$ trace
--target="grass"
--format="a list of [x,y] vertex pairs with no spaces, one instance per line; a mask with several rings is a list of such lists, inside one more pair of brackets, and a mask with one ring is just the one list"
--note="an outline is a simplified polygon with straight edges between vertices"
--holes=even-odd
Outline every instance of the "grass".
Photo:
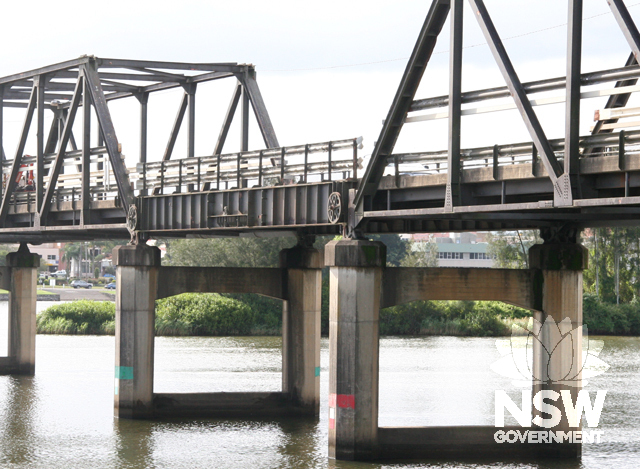
[[[54,293],[42,290],[37,290],[37,295],[56,295],[56,293]],[[7,290],[1,289],[0,290],[0,294],[8,294],[9,292]]]

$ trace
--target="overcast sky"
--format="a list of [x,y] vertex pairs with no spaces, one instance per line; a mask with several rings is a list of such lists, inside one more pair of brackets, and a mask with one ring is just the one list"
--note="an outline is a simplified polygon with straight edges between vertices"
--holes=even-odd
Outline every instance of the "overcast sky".
[[[254,63],[258,72],[258,82],[281,144],[289,145],[363,136],[369,154],[377,137],[431,1],[336,1],[310,2],[275,0],[269,1],[124,1],[96,2],[61,0],[54,2],[37,1],[26,6],[16,2],[3,4],[0,40],[5,44],[0,65],[0,77],[89,54],[101,57],[192,62],[225,62]],[[554,0],[486,0],[487,7],[523,81],[565,75],[566,22],[567,2]],[[623,66],[630,51],[604,0],[585,0],[584,10],[583,71]],[[463,90],[504,84],[469,8],[466,3]],[[463,119],[463,147],[529,140],[515,110]],[[231,80],[198,90],[196,153],[203,155],[211,152],[234,85]],[[161,157],[180,97],[179,92],[167,93],[150,101],[150,161]],[[397,150],[429,150],[446,148],[446,121],[407,124]],[[448,21],[416,97],[421,98],[447,93]],[[137,102],[123,103],[112,106],[116,129],[126,155],[137,158]],[[562,136],[564,107],[559,105],[536,108],[550,138]],[[12,158],[15,132],[21,126],[21,115],[7,112],[5,129],[6,151]],[[588,133],[594,109],[604,106],[606,97],[584,103],[580,133]],[[234,127],[225,151],[237,151],[239,138]],[[640,2],[626,1],[633,18],[640,19]],[[251,148],[262,148],[262,142],[253,124]],[[182,135],[176,150],[184,152],[186,144]]]

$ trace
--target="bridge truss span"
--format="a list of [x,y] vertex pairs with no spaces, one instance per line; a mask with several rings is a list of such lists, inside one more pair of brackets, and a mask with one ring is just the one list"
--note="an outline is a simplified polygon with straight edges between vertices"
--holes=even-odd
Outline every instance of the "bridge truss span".
[[[367,165],[363,169],[362,137],[285,147],[278,140],[257,83],[253,64],[134,61],[87,56],[0,79],[0,241],[43,241],[123,237],[249,236],[339,234],[357,238],[367,233],[395,233],[527,229],[568,225],[577,227],[639,224],[640,212],[640,121],[629,120],[640,114],[640,108],[628,106],[639,87],[640,34],[622,0],[607,1],[631,51],[622,68],[581,72],[582,0],[569,1],[566,75],[527,83],[520,80],[483,0],[468,0],[504,80],[504,86],[468,91],[462,91],[463,0],[434,0],[429,11]],[[461,147],[464,116],[482,116],[511,109],[517,110],[531,139],[527,141],[471,148]],[[204,84],[230,78],[235,84],[211,153],[196,154],[195,108],[197,92]],[[175,89],[182,95],[163,152],[149,152],[148,106],[151,95]],[[448,18],[450,27],[449,94],[417,99],[418,88]],[[447,120],[447,148],[439,151],[395,152],[395,145],[404,126]],[[138,159],[126,158],[117,135],[112,103],[131,98],[140,106]],[[536,107],[561,103],[565,106],[564,138],[549,139],[536,114]],[[587,100],[601,100],[590,135],[579,135],[581,105]],[[235,117],[239,117],[240,151],[223,151]],[[4,124],[9,113],[22,112],[23,123],[16,135],[9,135]],[[249,147],[249,126],[251,110],[262,138],[261,147]],[[186,149],[177,148],[181,131],[186,134]],[[9,141],[18,143],[14,154],[5,152]]]
[[[421,31],[363,177],[359,183],[351,210],[355,213],[353,224],[356,232],[403,232],[511,229],[566,224],[585,226],[636,224],[640,214],[638,176],[638,122],[628,119],[639,114],[638,108],[627,107],[631,96],[639,90],[640,68],[636,59],[640,53],[640,35],[623,1],[613,0],[607,3],[632,51],[623,67],[582,73],[582,0],[570,0],[568,11],[566,75],[527,83],[521,82],[483,0],[469,0],[469,4],[504,80],[505,86],[463,92],[461,85],[463,72],[463,0],[434,0]],[[482,116],[511,109],[517,110],[531,138],[530,142],[501,144],[478,148],[461,148],[465,116]],[[417,99],[416,93],[447,18],[449,22],[449,94]],[[440,151],[393,152],[404,125],[423,125],[445,119],[448,125],[447,149]],[[565,107],[564,138],[550,140],[541,125],[535,107],[562,103]],[[591,135],[579,136],[581,104],[607,98],[596,110]],[[556,96],[551,95],[556,90],[566,91]]]

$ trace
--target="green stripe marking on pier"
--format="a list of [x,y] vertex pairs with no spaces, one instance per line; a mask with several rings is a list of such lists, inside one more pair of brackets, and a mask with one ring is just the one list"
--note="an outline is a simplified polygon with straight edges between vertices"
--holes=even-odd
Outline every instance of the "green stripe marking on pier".
[[315,367],[315,376],[318,377],[320,376],[320,372],[321,368],[318,366],[319,367]]
[[115,378],[118,379],[133,379],[133,367],[120,366],[116,366],[115,369]]

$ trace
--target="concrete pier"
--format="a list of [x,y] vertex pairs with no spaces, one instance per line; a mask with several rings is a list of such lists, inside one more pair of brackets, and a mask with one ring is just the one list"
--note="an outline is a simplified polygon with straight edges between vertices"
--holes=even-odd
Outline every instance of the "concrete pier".
[[30,253],[27,245],[23,243],[17,252],[9,253],[6,259],[7,266],[2,268],[0,278],[0,287],[9,291],[8,338],[8,356],[0,359],[0,374],[34,375],[35,371],[36,310],[37,284],[37,269],[40,264],[40,255]]
[[155,303],[157,296],[157,281],[160,264],[160,252],[158,248],[144,245],[117,246],[113,251],[113,260],[117,268],[116,282],[117,286],[116,303],[116,343],[114,412],[116,417],[125,418],[148,418],[153,416],[153,392],[155,317]]
[[[281,252],[281,268],[164,267],[160,267],[160,254],[157,248],[144,245],[117,247],[112,253],[117,270],[116,311],[116,355],[114,407],[116,416],[124,418],[193,417],[232,417],[317,416],[319,412],[320,394],[320,354],[321,270],[323,266],[320,253],[309,245],[300,245]],[[153,393],[155,300],[187,292],[196,293],[256,293],[283,300],[283,371],[281,392]]]
[[378,423],[379,312],[381,301],[383,272],[386,261],[386,246],[382,243],[363,240],[341,240],[331,242],[325,246],[325,264],[330,267],[330,366],[329,389],[329,456],[336,459],[359,460],[375,459],[377,453]]
[[[581,245],[569,242],[549,242],[532,247],[530,269],[408,268],[385,268],[385,247],[378,243],[362,240],[343,240],[329,243],[325,249],[325,264],[330,267],[330,371],[329,394],[329,456],[336,459],[353,460],[421,458],[465,459],[481,457],[496,460],[542,456],[577,458],[580,454],[580,444],[570,443],[548,444],[502,444],[494,438],[496,431],[516,430],[521,427],[496,428],[492,426],[420,427],[378,427],[379,309],[418,300],[484,300],[501,301],[534,311],[540,325],[548,319],[555,321],[535,330],[539,341],[534,350],[534,367],[539,383],[534,386],[534,394],[541,389],[559,391],[570,389],[574,400],[580,387],[582,306],[582,269],[586,268],[587,252]],[[552,430],[573,431],[564,417]],[[571,333],[570,340],[555,342]],[[551,355],[545,351],[556,349]]]
[[282,344],[282,392],[288,394],[293,405],[300,409],[300,413],[318,417],[320,405],[320,360],[322,272],[323,262],[321,253],[310,246],[298,245],[280,252],[280,267],[286,270],[287,299],[283,303]]
[[[533,340],[533,397],[540,391],[549,391],[560,397],[561,391],[569,391],[574,403],[582,386],[581,378],[582,362],[582,328],[583,324],[582,305],[583,283],[582,272],[588,266],[588,252],[586,248],[577,243],[548,240],[543,244],[534,245],[529,251],[530,265],[537,272],[539,277],[534,294],[537,307],[534,316],[538,330],[538,340]],[[581,444],[564,442],[537,445],[539,452],[545,456],[568,457],[579,457],[581,453]],[[574,431],[582,428],[570,427],[564,412],[558,425],[547,429],[557,431]],[[547,417],[533,406],[534,417]],[[556,404],[562,407],[562,399],[558,397]],[[542,404],[538,398],[538,405]]]

